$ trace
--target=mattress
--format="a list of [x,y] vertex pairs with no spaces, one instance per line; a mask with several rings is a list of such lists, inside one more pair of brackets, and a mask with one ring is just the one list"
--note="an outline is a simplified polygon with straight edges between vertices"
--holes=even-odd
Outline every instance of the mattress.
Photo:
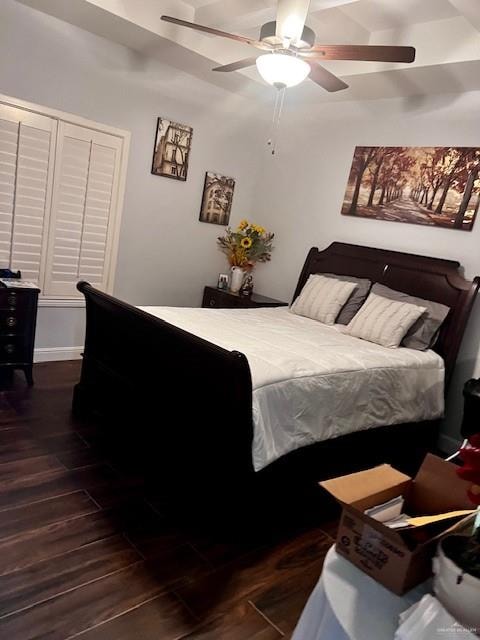
[[345,334],[343,325],[329,326],[294,314],[285,308],[237,309],[212,309],[157,307],[139,307],[147,312],[228,350],[238,350],[247,356],[252,376],[254,437],[252,448],[253,465],[257,471],[289,452],[304,446],[353,432],[381,426],[436,419],[444,414],[444,364],[442,358],[432,351],[423,352],[405,348],[389,349]]

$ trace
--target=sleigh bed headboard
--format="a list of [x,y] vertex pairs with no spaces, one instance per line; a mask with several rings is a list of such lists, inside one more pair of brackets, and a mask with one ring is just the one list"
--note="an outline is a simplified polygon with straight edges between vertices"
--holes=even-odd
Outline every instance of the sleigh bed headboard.
[[323,251],[313,248],[309,251],[294,294],[294,299],[298,296],[309,276],[318,273],[330,273],[367,278],[372,281],[409,294],[446,305],[450,308],[450,312],[442,328],[434,349],[445,360],[446,378],[446,386],[449,383],[469,316],[480,285],[480,280],[477,276],[470,282],[461,275],[461,267],[459,262],[455,261],[342,243],[334,242]]

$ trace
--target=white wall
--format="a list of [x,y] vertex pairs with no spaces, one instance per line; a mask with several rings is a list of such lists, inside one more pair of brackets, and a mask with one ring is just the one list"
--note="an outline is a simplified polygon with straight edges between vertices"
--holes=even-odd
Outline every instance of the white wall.
[[[268,295],[290,299],[308,249],[312,246],[325,247],[334,240],[458,260],[464,265],[467,278],[480,274],[480,219],[472,232],[468,232],[342,216],[340,212],[355,145],[450,146],[480,146],[480,91],[456,96],[450,95],[404,100],[388,100],[358,103],[343,103],[315,108],[302,112],[298,104],[295,113],[286,113],[281,126],[279,149],[275,158],[269,158],[264,165],[255,200],[259,203],[259,220],[277,235],[272,263],[265,268],[257,269],[257,288]],[[464,381],[474,375],[480,375],[479,347],[480,341],[480,301],[477,301],[463,343],[449,399],[447,420],[444,430],[446,435],[457,438],[462,406],[461,389]],[[443,444],[452,445],[444,439]]]
[[[199,305],[204,284],[216,282],[218,273],[225,270],[225,260],[214,244],[223,227],[198,222],[205,170],[214,170],[235,177],[237,181],[231,221],[237,221],[251,210],[254,181],[260,156],[257,151],[261,138],[252,123],[257,121],[256,104],[249,104],[242,98],[235,99],[220,89],[154,61],[144,59],[125,48],[10,0],[0,2],[0,93],[83,116],[92,120],[129,130],[132,134],[131,149],[115,286],[116,295],[136,304]],[[151,175],[150,171],[156,122],[159,114],[194,126],[193,143],[187,183]],[[36,346],[42,348],[77,346],[83,344],[84,310],[40,308]]]

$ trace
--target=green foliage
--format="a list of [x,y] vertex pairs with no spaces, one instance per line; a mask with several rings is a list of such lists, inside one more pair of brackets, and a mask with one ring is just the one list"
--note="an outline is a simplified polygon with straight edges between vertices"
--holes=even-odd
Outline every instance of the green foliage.
[[228,227],[224,236],[218,238],[217,243],[219,248],[227,257],[231,266],[237,266],[248,269],[253,268],[257,262],[266,262],[270,261],[273,248],[273,242],[274,234],[267,232],[264,228],[243,219],[235,231]]
[[461,554],[458,561],[459,566],[463,569],[464,572],[480,579],[480,527],[479,526],[468,540],[467,540],[465,549]]

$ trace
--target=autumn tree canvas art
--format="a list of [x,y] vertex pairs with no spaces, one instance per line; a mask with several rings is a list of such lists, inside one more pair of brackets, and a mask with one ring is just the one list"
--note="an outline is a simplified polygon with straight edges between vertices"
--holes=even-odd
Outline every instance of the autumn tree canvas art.
[[342,214],[377,219],[443,227],[471,231],[480,206],[480,149],[465,147],[356,147],[342,208]]

